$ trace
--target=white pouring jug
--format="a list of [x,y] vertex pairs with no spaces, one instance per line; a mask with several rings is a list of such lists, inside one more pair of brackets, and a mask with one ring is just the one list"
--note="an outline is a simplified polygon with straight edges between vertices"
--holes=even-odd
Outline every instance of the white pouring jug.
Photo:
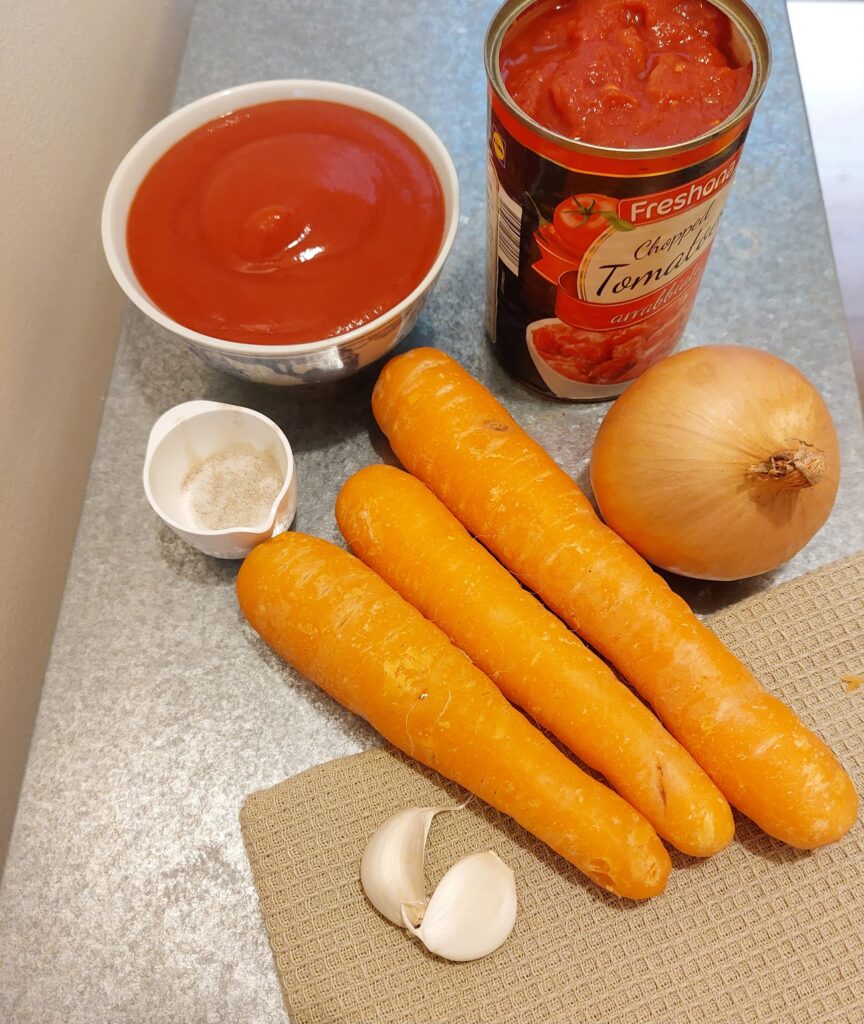
[[[288,529],[295,515],[297,486],[293,455],[289,442],[279,427],[264,415],[244,407],[200,400],[183,403],[168,410],[154,423],[148,442],[143,471],[144,490],[150,504],[159,517],[181,538],[208,555],[225,559],[242,559],[258,544]],[[207,529],[195,522],[184,497],[184,484],[193,470],[216,454],[241,446],[269,457],[283,476],[282,486],[263,519],[255,524],[240,524],[220,529]]]

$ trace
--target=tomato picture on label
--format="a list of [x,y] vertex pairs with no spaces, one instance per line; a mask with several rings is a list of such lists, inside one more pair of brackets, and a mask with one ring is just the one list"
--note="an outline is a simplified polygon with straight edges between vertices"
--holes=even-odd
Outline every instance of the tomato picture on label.
[[568,196],[554,208],[551,222],[543,219],[535,234],[535,240],[541,252],[541,258],[533,267],[543,277],[554,285],[563,272],[577,267],[586,253],[598,238],[609,230],[628,231],[634,229],[632,224],[618,215],[618,199],[595,193]]
[[619,230],[631,230],[632,225],[618,217],[618,200],[599,194],[573,195],[557,205],[553,214],[553,227],[562,247],[569,249],[578,254],[583,253],[597,235],[601,234],[610,227]]
[[555,317],[530,324],[526,331],[526,339],[535,361],[540,360],[555,373],[567,380],[599,385],[626,382],[634,379],[650,366],[671,352],[677,342],[690,309],[686,306],[667,318],[656,318],[617,330],[594,331],[572,326]]

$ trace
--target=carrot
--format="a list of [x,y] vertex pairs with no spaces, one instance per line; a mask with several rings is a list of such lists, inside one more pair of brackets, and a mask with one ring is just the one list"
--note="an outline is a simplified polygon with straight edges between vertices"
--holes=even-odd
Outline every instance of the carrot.
[[854,824],[858,800],[853,785],[828,748],[782,702],[772,696],[637,553],[598,519],[586,497],[543,449],[524,432],[490,393],[446,354],[432,349],[416,349],[387,363],[373,391],[373,412],[396,454],[501,561],[625,676],[730,801],[771,835],[799,848],[815,848],[839,839]]
[[713,783],[651,713],[577,637],[528,592],[473,538],[422,483],[398,469],[381,465],[364,468],[347,480],[336,501],[336,516],[341,531],[356,554],[450,638],[512,700],[598,772],[673,845],[692,856],[708,856],[727,846],[735,829],[729,805]]
[[287,532],[255,548],[242,565],[237,580],[238,602],[250,623],[269,645],[341,704],[366,719],[395,746],[454,781],[513,818],[608,891],[637,900],[662,892],[671,866],[668,854],[650,824],[612,791],[583,772],[510,705],[491,681],[446,639],[445,635],[355,557],[324,540]]

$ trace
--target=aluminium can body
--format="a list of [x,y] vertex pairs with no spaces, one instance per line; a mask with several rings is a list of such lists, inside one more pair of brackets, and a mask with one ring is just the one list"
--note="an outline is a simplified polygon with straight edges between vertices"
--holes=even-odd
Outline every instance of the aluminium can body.
[[[647,368],[674,350],[682,337],[733,180],[756,103],[764,88],[770,63],[769,43],[760,21],[743,0],[712,0],[731,21],[734,47],[740,60],[752,62],[751,82],[739,107],[716,128],[688,142],[651,149],[613,149],[572,140],[541,126],[521,110],[507,92],[500,70],[500,47],[509,30],[519,18],[539,16],[553,0],[508,0],[493,18],[486,39],[485,56],[489,90],[487,186],[487,332],[500,362],[513,377],[543,394],[566,400],[608,399],[620,393]],[[579,225],[565,237],[561,224]]]

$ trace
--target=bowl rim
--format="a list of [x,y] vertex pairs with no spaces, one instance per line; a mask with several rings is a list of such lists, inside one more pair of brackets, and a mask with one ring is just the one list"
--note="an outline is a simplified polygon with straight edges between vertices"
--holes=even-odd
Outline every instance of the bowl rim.
[[[113,174],[102,205],[101,234],[103,249],[113,276],[129,300],[151,319],[169,331],[193,343],[228,355],[251,356],[267,359],[315,353],[334,347],[342,347],[378,331],[399,317],[432,287],[450,252],[460,219],[460,193],[457,172],[450,153],[438,135],[423,119],[403,105],[377,92],[349,84],[319,79],[271,79],[242,84],[210,93],[182,106],[153,125],[127,152]],[[127,256],[124,229],[121,250],[114,244],[118,218],[128,218],[128,207],[120,210],[118,194],[130,175],[134,174],[143,151],[181,121],[188,120],[192,114],[206,109],[208,114],[187,128],[186,135],[209,121],[238,109],[278,99],[262,96],[275,90],[286,92],[285,98],[319,99],[339,102],[375,114],[406,133],[430,161],[443,193],[445,204],[444,233],[435,259],[422,279],[408,295],[376,318],[359,327],[327,338],[294,344],[260,344],[227,340],[204,334],[180,324],[156,306],[132,274],[128,273],[120,256],[121,251]],[[156,161],[176,143],[163,145],[141,174],[138,185]],[[393,113],[410,124],[412,132],[393,120]],[[433,153],[444,170],[444,178],[430,157]]]

